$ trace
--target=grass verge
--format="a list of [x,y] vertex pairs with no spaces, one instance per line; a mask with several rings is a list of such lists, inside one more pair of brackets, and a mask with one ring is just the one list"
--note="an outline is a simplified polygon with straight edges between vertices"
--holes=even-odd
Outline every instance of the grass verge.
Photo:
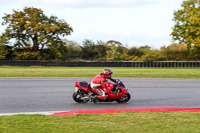
[[[97,74],[102,72],[104,68],[105,67],[18,67],[0,66],[0,77],[93,77]],[[200,68],[140,68],[120,67],[111,67],[112,71],[114,72],[113,77],[126,78],[194,78],[199,79],[200,77]]]
[[190,132],[195,133],[200,132],[200,125],[199,127],[200,119],[200,113],[184,112],[142,112],[138,113],[132,112],[127,113],[102,114],[83,114],[68,116],[62,116],[58,117],[54,116],[34,115],[26,115],[4,116],[0,116],[0,133],[29,133],[33,132],[42,133],[47,132],[45,133],[57,132],[55,133],[63,132],[78,133],[76,132],[85,133],[93,133],[97,132],[110,133],[116,133],[120,132],[131,133],[135,132],[136,133],[143,133],[141,132],[150,133],[186,133]]

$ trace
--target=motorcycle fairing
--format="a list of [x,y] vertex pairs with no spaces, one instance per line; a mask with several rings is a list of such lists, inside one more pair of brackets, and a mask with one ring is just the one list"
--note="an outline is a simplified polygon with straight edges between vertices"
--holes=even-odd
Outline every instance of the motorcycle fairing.
[[75,85],[79,88],[80,88],[85,91],[90,91],[89,87],[90,89],[90,86],[87,81],[79,81],[81,82],[76,82]]

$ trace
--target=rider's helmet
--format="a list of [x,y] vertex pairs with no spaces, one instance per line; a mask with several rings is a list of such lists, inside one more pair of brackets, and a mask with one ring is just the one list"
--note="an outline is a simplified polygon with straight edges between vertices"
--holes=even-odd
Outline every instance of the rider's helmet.
[[107,68],[106,70],[105,68],[103,72],[105,77],[110,79],[111,78],[113,73],[112,70]]

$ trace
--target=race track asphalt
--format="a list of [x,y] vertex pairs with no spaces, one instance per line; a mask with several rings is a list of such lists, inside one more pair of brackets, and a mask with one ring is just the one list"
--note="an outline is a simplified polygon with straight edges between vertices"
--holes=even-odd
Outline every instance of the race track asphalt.
[[99,103],[95,104],[93,103],[79,104],[73,101],[72,96],[74,88],[75,81],[82,81],[84,80],[90,82],[91,78],[0,78],[0,113],[9,113],[32,112],[37,112],[52,111],[56,112],[61,111],[80,110],[85,109],[100,109],[123,108],[200,108],[200,79],[148,79],[140,78],[142,79],[132,78],[120,78],[126,85],[132,97],[128,103],[123,104],[119,104],[115,102],[109,103]]

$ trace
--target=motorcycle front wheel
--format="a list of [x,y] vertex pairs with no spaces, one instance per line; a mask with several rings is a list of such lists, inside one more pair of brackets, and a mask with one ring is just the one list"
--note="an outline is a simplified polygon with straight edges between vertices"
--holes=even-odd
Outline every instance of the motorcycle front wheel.
[[87,99],[83,100],[81,98],[86,96],[88,94],[79,93],[75,93],[74,91],[72,98],[73,96],[73,100],[78,103],[86,103],[90,100]]
[[125,95],[123,100],[121,99],[117,99],[116,102],[121,103],[125,103],[129,101],[131,97],[131,95],[129,93]]

